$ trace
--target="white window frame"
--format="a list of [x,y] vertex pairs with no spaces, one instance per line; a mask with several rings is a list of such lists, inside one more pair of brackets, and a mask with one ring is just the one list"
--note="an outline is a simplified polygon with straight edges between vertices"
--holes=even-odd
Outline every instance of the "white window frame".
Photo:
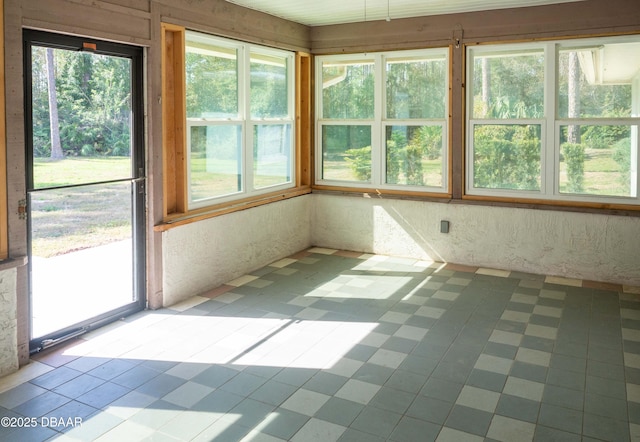
[[[295,53],[287,51],[224,38],[193,31],[186,31],[186,49],[188,53],[190,38],[205,39],[213,45],[237,50],[238,88],[238,113],[237,117],[221,118],[187,118],[186,126],[187,138],[186,154],[187,170],[188,210],[197,209],[212,205],[261,195],[292,188],[296,186],[295,110]],[[241,126],[241,190],[222,195],[202,198],[197,200],[193,200],[191,187],[191,127],[198,126]],[[251,72],[250,68],[251,60],[251,54],[257,54],[285,58],[287,65],[287,96],[288,115],[280,118],[255,118],[251,117],[250,100]],[[290,157],[288,174],[290,179],[284,183],[254,189],[254,128],[261,125],[290,125],[290,136],[289,153]]]
[[[467,195],[487,197],[502,197],[510,199],[520,199],[549,200],[556,202],[594,203],[608,205],[640,205],[640,181],[637,176],[640,165],[638,153],[640,146],[640,74],[634,80],[634,91],[639,95],[638,101],[633,103],[632,117],[624,118],[560,118],[558,89],[557,66],[560,49],[574,46],[579,47],[609,43],[632,42],[640,42],[640,36],[623,36],[511,44],[496,44],[467,47],[466,98],[466,152],[465,191]],[[631,196],[596,195],[560,192],[559,170],[560,166],[560,128],[564,125],[630,125],[632,141],[631,174]],[[542,49],[545,55],[544,68],[544,116],[539,119],[483,119],[472,117],[474,92],[473,84],[474,55],[481,56],[488,53],[494,54],[500,52],[507,54],[519,50]],[[474,187],[474,126],[487,124],[534,124],[541,125],[541,164],[540,191]]]
[[[423,192],[447,194],[449,190],[449,119],[450,50],[444,47],[419,50],[397,51],[319,56],[315,58],[316,98],[316,130],[315,181],[316,185],[343,187],[358,189],[369,189],[373,188],[401,192]],[[386,60],[403,57],[444,58],[446,67],[444,90],[445,102],[445,110],[442,118],[391,119],[386,117]],[[441,126],[443,133],[441,176],[441,186],[424,185],[386,184],[386,130],[387,126]],[[323,96],[322,92],[323,63],[339,62],[342,61],[367,62],[374,61],[374,114],[372,119],[331,119],[323,117]],[[322,130],[324,125],[329,126],[350,125],[371,127],[371,180],[367,182],[330,179],[323,178]]]

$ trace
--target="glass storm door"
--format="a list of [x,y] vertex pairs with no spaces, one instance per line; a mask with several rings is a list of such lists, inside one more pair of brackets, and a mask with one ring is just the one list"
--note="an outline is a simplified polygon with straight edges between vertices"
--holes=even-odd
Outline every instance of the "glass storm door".
[[142,48],[35,31],[25,31],[25,91],[27,203],[31,329],[31,351],[35,352],[83,333],[95,327],[142,309],[145,305],[144,222],[144,166],[142,92]]

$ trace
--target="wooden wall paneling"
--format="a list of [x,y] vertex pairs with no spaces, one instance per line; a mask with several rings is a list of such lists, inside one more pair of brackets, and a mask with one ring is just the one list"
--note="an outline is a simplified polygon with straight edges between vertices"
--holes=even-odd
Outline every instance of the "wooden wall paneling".
[[186,212],[187,208],[186,167],[186,135],[185,128],[186,120],[185,97],[184,49],[185,37],[184,28],[167,24],[162,24],[162,118],[163,150],[164,216]]

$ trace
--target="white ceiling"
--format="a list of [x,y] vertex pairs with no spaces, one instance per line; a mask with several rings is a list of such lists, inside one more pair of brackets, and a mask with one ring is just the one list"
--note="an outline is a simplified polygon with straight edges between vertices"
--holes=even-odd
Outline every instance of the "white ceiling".
[[564,3],[581,0],[226,0],[232,3],[260,11],[306,25],[313,26],[379,20],[414,17],[507,8],[545,5],[559,3]]

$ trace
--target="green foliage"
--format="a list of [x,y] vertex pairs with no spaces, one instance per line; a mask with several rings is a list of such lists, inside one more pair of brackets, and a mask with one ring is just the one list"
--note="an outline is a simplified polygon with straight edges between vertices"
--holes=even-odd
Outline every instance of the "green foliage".
[[[62,50],[55,50],[57,104],[58,108],[61,143],[66,156],[128,156],[130,151],[131,97],[130,61],[128,59]],[[35,47],[32,54],[32,80],[34,157],[49,157],[51,150],[48,94],[46,78],[45,48]]]
[[561,150],[567,169],[568,186],[567,191],[574,193],[579,193],[584,191],[584,165],[586,156],[585,153],[585,145],[578,143],[562,143]]
[[631,166],[631,142],[630,138],[625,138],[618,141],[614,146],[613,158],[618,164],[620,168],[621,172],[621,183],[624,187],[629,185]]
[[399,184],[400,167],[403,155],[402,153],[406,148],[407,141],[405,135],[398,131],[393,131],[391,135],[391,139],[387,141],[386,160],[386,165],[387,183],[392,184]]
[[371,181],[371,146],[367,146],[362,148],[350,149],[345,151],[345,159],[351,168],[358,180],[363,181]]
[[[622,139],[628,139],[630,135],[630,127],[625,125],[605,125],[601,126],[597,125],[588,125],[582,132],[581,137],[583,142],[588,145],[588,147],[596,149],[606,149],[610,148]],[[614,118],[619,117],[621,115],[607,115]]]
[[474,186],[484,188],[497,188],[535,190],[539,188],[540,172],[540,141],[539,128],[535,126],[521,125],[487,125],[485,126],[476,126],[474,137]]

